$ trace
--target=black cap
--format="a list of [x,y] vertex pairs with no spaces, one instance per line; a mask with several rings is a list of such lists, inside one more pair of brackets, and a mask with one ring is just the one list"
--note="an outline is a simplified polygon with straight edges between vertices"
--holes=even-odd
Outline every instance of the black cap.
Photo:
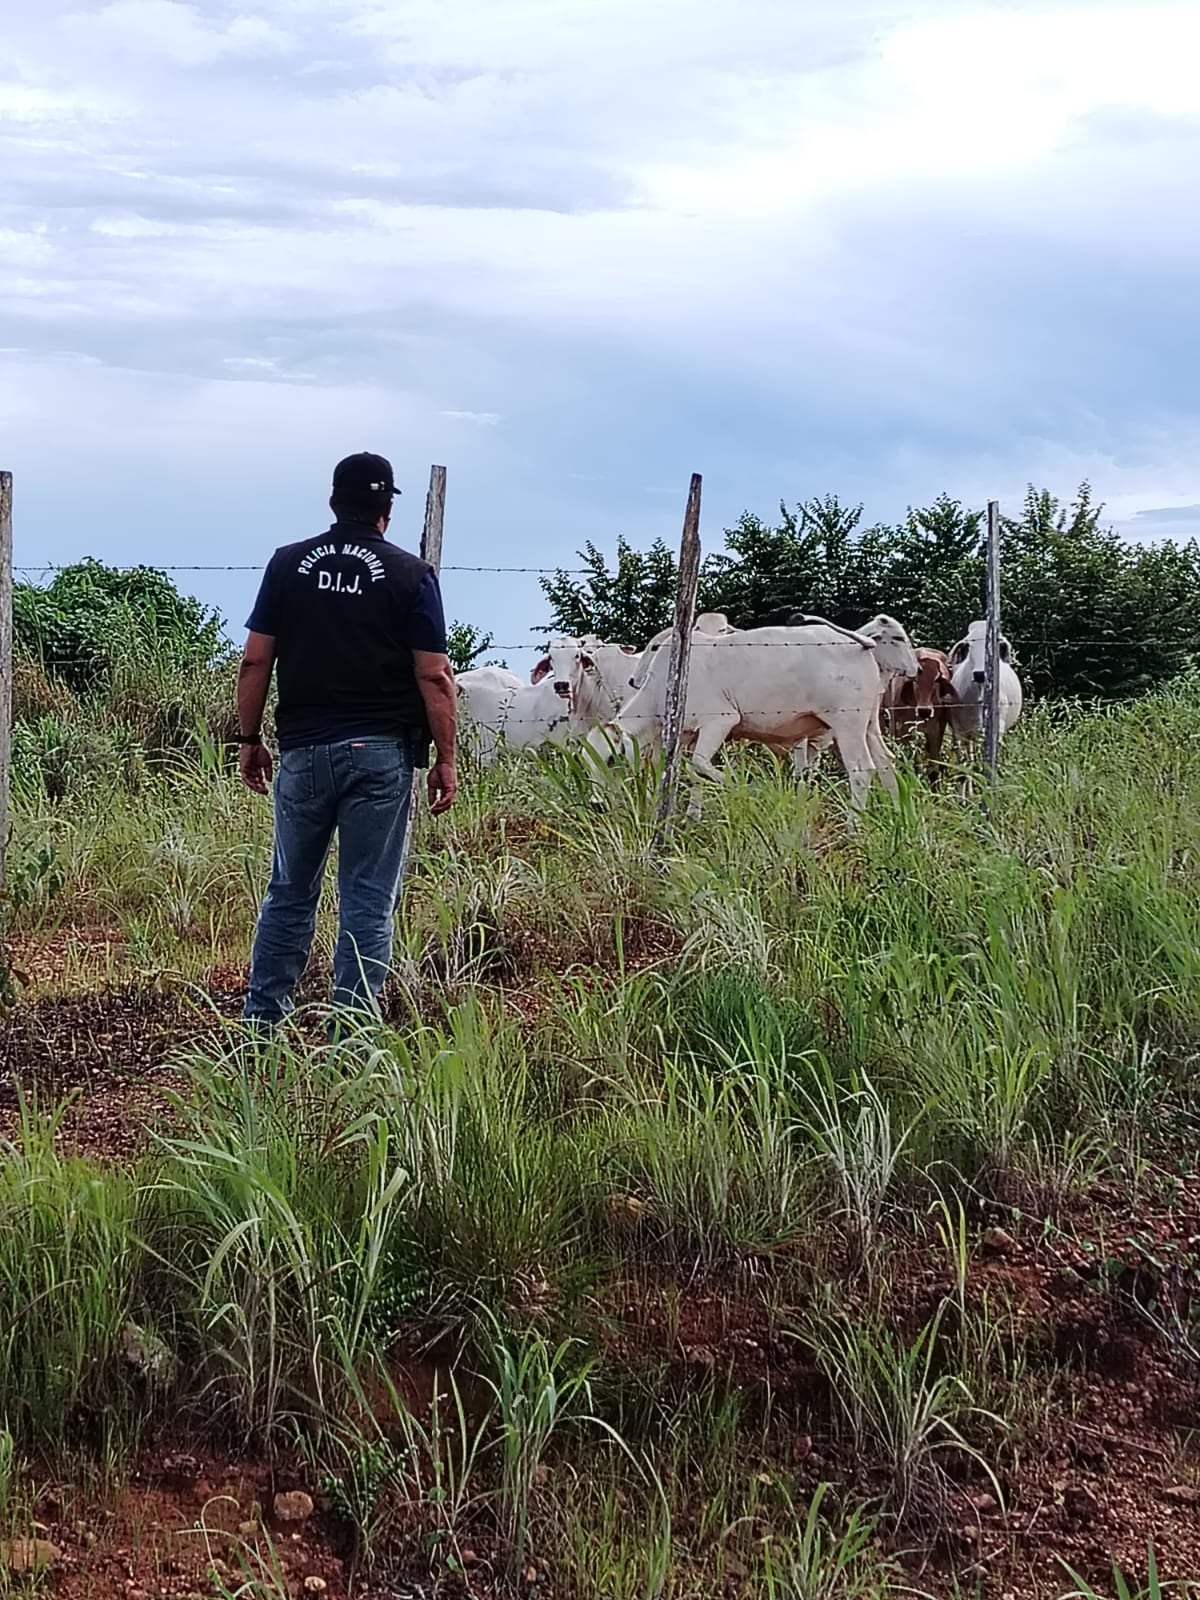
[[368,452],[361,452],[349,456],[340,461],[333,471],[332,488],[334,495],[360,497],[370,494],[394,496],[399,493],[395,486],[392,466],[384,456]]

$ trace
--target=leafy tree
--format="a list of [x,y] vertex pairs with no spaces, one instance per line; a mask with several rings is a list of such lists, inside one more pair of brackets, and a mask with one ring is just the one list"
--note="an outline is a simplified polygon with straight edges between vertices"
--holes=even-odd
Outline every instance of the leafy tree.
[[[1200,583],[1200,549],[1196,544],[1149,547],[1128,544],[1099,524],[1102,511],[1085,483],[1069,505],[1030,487],[1021,515],[1002,527],[1002,623],[1032,689],[1042,695],[1119,697],[1143,692],[1181,672],[1195,656],[1194,598]],[[901,524],[861,526],[862,508],[826,496],[781,509],[774,527],[748,511],[725,535],[725,551],[709,556],[702,567],[698,606],[723,611],[741,628],[784,622],[795,612],[821,615],[842,626],[856,626],[883,610],[903,620],[917,643],[948,648],[985,609],[984,515],[943,494],[926,508],[910,508]],[[670,621],[674,610],[676,560],[661,540],[643,554],[619,540],[615,572],[591,543],[581,557],[588,570],[580,583],[562,571],[542,584],[552,608],[552,628],[641,644]]]
[[[490,650],[494,642],[494,633],[480,630],[475,625],[455,620],[450,623],[447,629],[447,652],[454,672],[466,671],[477,664],[480,657]],[[491,661],[488,665],[505,665],[504,661]]]
[[662,539],[655,540],[648,551],[637,551],[622,537],[618,537],[616,567],[611,572],[601,551],[589,541],[579,555],[585,574],[582,581],[560,568],[553,577],[544,577],[539,581],[550,605],[550,630],[571,637],[593,634],[611,641],[643,644],[673,620],[677,585],[677,561]]
[[117,569],[90,558],[60,570],[46,588],[21,583],[13,587],[14,646],[82,696],[106,693],[118,671],[153,661],[157,670],[168,668],[181,675],[211,673],[229,655],[219,616],[194,598],[181,594],[164,573],[147,567]]
[[1090,487],[1085,482],[1070,505],[1063,505],[1047,492],[1029,488],[1021,517],[1004,522],[1002,545],[1002,611],[1004,628],[1037,690],[1046,694],[1112,698],[1141,694],[1183,671],[1196,654],[1195,600],[1200,579],[1200,552],[1195,544],[1131,545],[1100,525],[1103,506],[1093,502]]

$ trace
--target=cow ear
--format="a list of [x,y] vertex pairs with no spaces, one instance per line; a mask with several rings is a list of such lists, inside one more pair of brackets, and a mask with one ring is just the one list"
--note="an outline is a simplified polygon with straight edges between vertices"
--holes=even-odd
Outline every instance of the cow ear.
[[594,658],[586,652],[580,652],[578,658],[582,669],[586,672],[594,672],[595,668]]
[[1009,641],[1002,636],[999,642],[999,653],[1001,661],[1008,662],[1010,658],[1010,648]]
[[536,685],[548,674],[551,669],[551,662],[548,656],[537,663],[531,674],[531,683]]
[[959,665],[966,661],[969,649],[967,640],[962,640],[953,647],[948,658],[950,665],[955,666]]
[[940,676],[937,681],[936,688],[939,699],[944,703],[956,702],[958,697],[953,685],[947,676]]
[[623,653],[629,655],[635,655],[639,654],[638,650],[635,647],[627,645],[622,645],[619,647]]

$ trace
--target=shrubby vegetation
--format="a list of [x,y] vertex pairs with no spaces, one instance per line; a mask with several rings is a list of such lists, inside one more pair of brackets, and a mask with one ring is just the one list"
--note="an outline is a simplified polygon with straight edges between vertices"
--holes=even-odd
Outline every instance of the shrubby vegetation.
[[166,575],[148,568],[116,569],[88,559],[58,572],[49,586],[14,585],[13,776],[17,787],[41,788],[59,800],[87,773],[119,772],[129,787],[136,787],[146,767],[197,752],[203,743],[233,736],[233,652],[216,613],[178,591]]
[[[1195,542],[1146,546],[1127,543],[1101,524],[1102,511],[1085,483],[1070,506],[1030,487],[1020,518],[1003,520],[1002,547],[1004,625],[1032,691],[1042,697],[1126,698],[1170,681],[1197,653],[1193,598],[1200,590],[1200,549]],[[709,554],[702,567],[699,607],[725,611],[740,628],[783,623],[796,611],[822,615],[844,626],[856,626],[882,610],[901,618],[918,644],[948,648],[983,611],[985,575],[981,546],[983,515],[944,495],[895,525],[862,526],[862,509],[828,496],[781,509],[774,527],[748,512],[723,536],[728,552]],[[552,629],[641,644],[673,619],[677,564],[674,553],[660,540],[644,553],[619,540],[615,570],[592,543],[579,554],[587,575],[581,580],[563,571],[542,580]]]

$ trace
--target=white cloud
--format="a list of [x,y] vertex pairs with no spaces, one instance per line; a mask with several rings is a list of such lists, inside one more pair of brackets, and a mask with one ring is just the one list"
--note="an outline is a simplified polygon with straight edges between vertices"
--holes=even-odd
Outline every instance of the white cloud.
[[208,21],[199,7],[172,0],[115,0],[110,4],[91,10],[70,12],[58,21],[59,34],[67,39],[72,50],[83,48],[149,59],[156,58],[184,68],[205,67],[224,57],[257,57],[275,53],[287,47],[288,36],[262,16],[235,15],[223,24]]
[[[39,428],[121,455],[135,449],[231,472],[264,428],[302,462],[350,416],[358,436],[412,435],[433,458],[497,475],[517,507],[533,482],[558,473],[554,521],[566,543],[618,515],[631,532],[659,531],[644,489],[705,469],[707,496],[754,497],[760,509],[814,488],[919,500],[945,486],[1009,495],[1037,476],[1068,490],[1085,469],[1126,519],[1145,508],[1200,503],[1195,400],[1180,373],[1200,359],[1190,287],[1200,266],[1200,113],[1192,84],[1200,17],[1190,0],[743,0],[287,0],[13,0],[0,85],[0,286],[7,344],[23,347],[19,388],[3,385],[6,435],[37,460]],[[63,349],[102,365],[64,368]],[[678,519],[663,495],[663,532]]]

